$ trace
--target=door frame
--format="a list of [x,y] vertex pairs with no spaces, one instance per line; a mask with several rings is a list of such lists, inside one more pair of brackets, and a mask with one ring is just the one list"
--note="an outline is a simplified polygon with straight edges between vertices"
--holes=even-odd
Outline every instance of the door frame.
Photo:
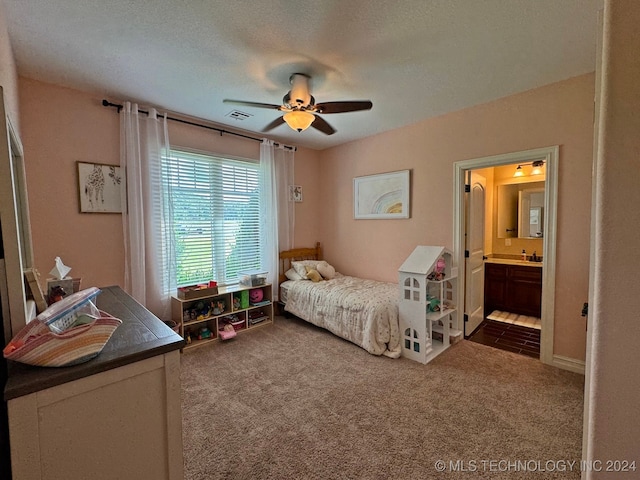
[[[544,159],[546,166],[544,235],[543,240],[543,262],[540,359],[543,363],[556,366],[560,368],[573,370],[570,365],[564,364],[560,358],[555,359],[553,354],[554,334],[554,324],[557,214],[558,169],[559,145],[461,161],[454,163],[454,249],[453,254],[459,270],[458,294],[459,304],[464,304],[466,279],[465,264],[465,186],[466,172],[476,169],[522,163],[528,163],[534,160]],[[463,322],[463,313],[458,309],[459,322]]]

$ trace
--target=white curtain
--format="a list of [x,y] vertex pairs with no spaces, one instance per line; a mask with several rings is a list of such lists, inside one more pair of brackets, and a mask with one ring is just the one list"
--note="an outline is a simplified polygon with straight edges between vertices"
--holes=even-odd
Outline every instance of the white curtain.
[[[264,139],[261,145],[260,154],[260,162],[262,179],[261,218],[261,232],[264,243],[262,262],[263,268],[268,271],[268,282],[273,283],[277,282],[279,264],[278,251],[292,249],[294,245],[294,203],[289,198],[289,186],[294,185],[294,154],[293,150],[279,146],[275,146],[273,141]],[[275,292],[276,297],[279,292]]]
[[175,288],[175,245],[173,234],[170,195],[160,180],[162,154],[169,153],[169,145],[166,115],[160,120],[155,109],[150,109],[148,115],[139,113],[137,105],[126,102],[120,114],[121,128],[121,166],[126,178],[126,192],[123,188],[123,225],[125,252],[125,290],[160,318],[167,321],[171,318],[170,297]]

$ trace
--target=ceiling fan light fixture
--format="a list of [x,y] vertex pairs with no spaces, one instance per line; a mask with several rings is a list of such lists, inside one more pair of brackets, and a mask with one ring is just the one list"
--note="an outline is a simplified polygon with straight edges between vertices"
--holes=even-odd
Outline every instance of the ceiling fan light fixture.
[[289,78],[292,88],[284,97],[281,105],[248,101],[225,99],[223,102],[280,111],[283,115],[277,117],[262,130],[264,132],[269,131],[285,123],[294,130],[302,132],[311,126],[326,135],[333,135],[337,131],[323,118],[323,114],[335,114],[370,110],[374,106],[370,100],[354,100],[316,103],[315,99],[309,90],[310,76],[302,73],[295,73]]
[[296,110],[284,114],[283,118],[288,125],[294,130],[301,132],[305,130],[312,124],[316,117],[313,114],[306,111]]

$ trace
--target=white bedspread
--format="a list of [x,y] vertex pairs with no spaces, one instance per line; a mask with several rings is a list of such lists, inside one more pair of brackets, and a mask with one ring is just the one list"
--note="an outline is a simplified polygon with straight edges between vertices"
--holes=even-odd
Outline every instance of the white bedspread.
[[318,282],[302,281],[289,282],[287,298],[285,310],[309,322],[326,329],[339,336],[360,346],[370,353],[376,355],[383,355],[393,358],[399,357],[401,352],[398,318],[398,285],[394,283],[387,283],[346,276],[340,276],[332,280]]

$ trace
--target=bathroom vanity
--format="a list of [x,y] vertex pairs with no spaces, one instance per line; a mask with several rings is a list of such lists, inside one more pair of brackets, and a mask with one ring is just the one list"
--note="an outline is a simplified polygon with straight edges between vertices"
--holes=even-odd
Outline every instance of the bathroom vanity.
[[541,318],[542,276],[542,262],[536,262],[506,259],[491,258],[485,261],[485,296],[484,300],[485,316],[489,314],[494,310],[498,310]]

